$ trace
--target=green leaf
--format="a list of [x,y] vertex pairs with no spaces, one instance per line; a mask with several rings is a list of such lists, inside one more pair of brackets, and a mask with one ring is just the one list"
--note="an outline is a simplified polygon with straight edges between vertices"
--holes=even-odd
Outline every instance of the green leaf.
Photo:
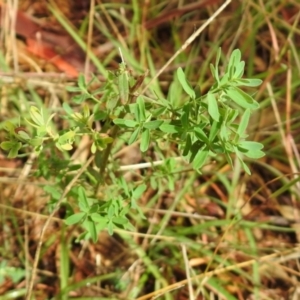
[[147,185],[146,184],[142,184],[140,185],[136,188],[135,189],[132,196],[135,200],[138,200],[146,190],[147,189]]
[[36,138],[34,139],[30,139],[32,140],[28,141],[29,144],[34,147],[38,147],[42,145],[43,143],[43,139]]
[[257,79],[246,79],[238,78],[240,79],[236,79],[235,81],[237,85],[251,87],[255,87],[261,85],[262,81],[263,80]]
[[226,125],[224,124],[222,124],[221,127],[220,132],[220,136],[221,140],[225,142],[229,140],[229,135],[228,131],[229,131]]
[[153,130],[158,128],[165,122],[162,120],[152,120],[154,121],[149,121],[144,123],[143,126],[143,128],[150,129],[148,130]]
[[237,104],[242,107],[246,109],[248,108],[251,109],[255,109],[259,108],[259,104],[249,95],[237,87],[230,87],[224,90],[227,96],[231,99]]
[[107,112],[99,110],[95,112],[94,115],[94,120],[97,121],[103,120],[107,118],[108,116]]
[[90,111],[89,106],[85,103],[83,106],[82,110],[83,112],[83,116],[86,121],[90,116]]
[[70,216],[66,219],[64,221],[66,225],[73,225],[80,222],[84,217],[87,214],[83,212],[79,212],[81,213],[77,213]]
[[10,133],[12,135],[13,135],[15,131],[14,131],[16,127],[14,124],[9,121],[5,121],[4,125],[4,129]]
[[251,175],[251,172],[248,166],[244,163],[243,159],[243,155],[242,154],[237,147],[233,147],[234,151],[240,162],[243,168],[247,174]]
[[215,66],[214,67],[211,63],[210,67],[212,74],[218,85],[219,87],[220,82],[219,73],[218,68],[219,70],[219,63],[221,55],[221,48],[218,48],[216,56]]
[[86,195],[85,190],[82,186],[79,186],[78,189],[78,202],[83,204],[86,208],[87,207],[89,206]]
[[221,48],[220,46],[217,51],[215,65],[215,69],[218,70],[219,63],[221,56],[221,51],[222,53]]
[[140,128],[139,127],[135,129],[135,130],[130,137],[128,143],[130,145],[135,142],[138,138],[139,132],[140,132]]
[[149,129],[144,129],[146,130],[143,130],[141,137],[140,150],[143,152],[147,151],[149,147],[150,141],[150,133]]
[[239,111],[237,109],[233,109],[229,107],[227,107],[226,110],[226,122],[231,123],[236,119],[239,114]]
[[243,76],[244,72],[245,63],[244,61],[240,61],[240,62],[236,64],[235,68],[235,72],[234,73],[233,78],[241,78]]
[[49,194],[53,199],[58,200],[59,200],[61,196],[61,192],[56,187],[48,185],[47,185],[45,186],[44,186],[43,190]]
[[227,73],[225,73],[221,79],[220,78],[220,82],[219,85],[221,86],[225,86],[229,84],[229,74]]
[[221,121],[220,123],[215,121],[213,121],[212,125],[209,132],[209,136],[208,138],[210,143],[212,143],[217,135],[220,131],[221,125]]
[[248,109],[246,109],[240,121],[240,122],[237,132],[238,135],[241,136],[243,135],[248,125],[250,117],[250,110]]
[[182,131],[182,130],[179,126],[171,125],[173,124],[163,123],[159,128],[162,132],[169,133],[178,133]]
[[199,140],[208,144],[209,142],[209,140],[204,132],[201,128],[200,126],[196,126],[198,127],[194,127],[194,132],[196,136]]
[[215,94],[209,93],[207,94],[208,108],[208,112],[212,119],[218,122],[220,117],[220,113],[219,113],[217,101],[214,95]]
[[192,163],[195,158],[195,157],[198,153],[200,149],[202,149],[205,145],[204,143],[198,140],[196,141],[191,145],[190,152],[189,162]]
[[192,144],[192,142],[190,134],[187,134],[186,139],[185,146],[182,154],[183,156],[187,156],[190,151]]
[[62,135],[58,138],[58,143],[62,145],[63,144],[69,143],[68,144],[73,142],[75,137],[75,131],[73,130],[71,130],[67,132]]
[[107,218],[103,216],[98,213],[92,213],[90,216],[93,221],[96,222],[97,222],[97,227],[98,231],[99,229],[98,225],[99,226],[103,229],[106,227],[108,219]]
[[127,218],[123,217],[116,217],[114,218],[113,219],[113,223],[120,225],[124,225],[128,223],[129,222]]
[[95,154],[97,149],[97,147],[95,142],[93,142],[91,146],[91,150],[92,154]]
[[15,146],[16,142],[12,141],[5,141],[0,144],[0,145],[3,150],[8,151]]
[[255,159],[259,159],[265,156],[265,153],[262,151],[259,150],[255,151],[250,151],[243,153],[243,154],[249,158]]
[[182,68],[179,67],[177,70],[177,76],[180,83],[185,92],[191,97],[189,98],[195,99],[195,92],[186,79],[185,75],[182,69]]
[[111,219],[113,218],[115,214],[115,210],[113,205],[111,204],[108,208],[107,212],[107,216],[110,220]]
[[119,97],[118,99],[117,95],[113,94],[112,96],[111,94],[106,103],[106,106],[107,110],[112,111],[116,106],[119,102]]
[[210,68],[213,78],[217,81],[215,82],[219,83],[218,71],[217,71],[213,65],[214,64],[210,64]]
[[138,115],[139,117],[136,119],[140,122],[144,122],[146,119],[146,113],[144,100],[142,96],[139,96],[137,99]]
[[229,78],[233,78],[235,73],[235,71],[239,64],[241,59],[241,51],[239,49],[235,49],[231,54],[228,64],[227,68],[226,69],[226,73],[229,74]]
[[260,150],[263,148],[263,144],[257,142],[251,141],[242,141],[238,143],[237,149],[241,152],[246,156],[253,159],[258,159],[266,155],[265,154],[263,151]]
[[68,115],[71,115],[75,112],[73,110],[68,103],[64,102],[62,106],[65,111]]
[[30,115],[32,120],[36,125],[41,126],[45,125],[45,123],[44,118],[42,114],[38,109],[39,108],[37,108],[33,106],[31,106],[30,109]]
[[107,224],[107,230],[109,234],[109,235],[113,235],[114,225],[112,221],[109,221]]
[[193,161],[193,168],[197,170],[201,168],[206,162],[209,152],[208,148],[207,147],[203,147],[203,148],[199,150],[199,151],[196,155]]
[[242,167],[248,175],[251,175],[251,172],[249,168],[241,158],[239,158],[240,164],[241,162]]
[[124,122],[124,126],[126,127],[133,128],[137,126],[138,124],[139,123],[133,120],[131,120],[125,119]]
[[181,118],[180,118],[182,126],[187,129],[190,125],[189,123],[189,119],[191,107],[191,106],[189,103],[183,106]]
[[18,137],[16,138],[20,138],[19,139],[27,141],[31,139],[31,138],[28,133],[22,130],[18,131],[16,136]]
[[86,226],[84,226],[89,233],[94,243],[97,242],[98,238],[97,234],[96,225],[94,221],[89,217],[85,220],[84,225]]
[[66,90],[69,92],[79,92],[82,90],[78,87],[74,86],[66,86]]
[[47,127],[45,126],[41,126],[37,128],[37,136],[40,137],[44,137],[47,133]]
[[13,158],[17,157],[19,149],[20,150],[22,146],[22,144],[20,143],[18,143],[14,145],[11,149],[8,155],[8,158]]
[[86,90],[87,86],[86,85],[85,78],[83,74],[79,74],[78,81],[77,80],[78,88],[79,86],[80,90],[84,90],[82,91]]
[[263,144],[253,141],[241,141],[238,146],[240,146],[238,147],[246,150],[249,151],[254,151],[261,150],[264,146]]
[[61,150],[62,151],[69,151],[73,149],[73,146],[69,143],[62,144],[56,143],[57,148]]
[[126,127],[125,124],[125,119],[124,119],[117,118],[113,120],[113,123],[121,127]]

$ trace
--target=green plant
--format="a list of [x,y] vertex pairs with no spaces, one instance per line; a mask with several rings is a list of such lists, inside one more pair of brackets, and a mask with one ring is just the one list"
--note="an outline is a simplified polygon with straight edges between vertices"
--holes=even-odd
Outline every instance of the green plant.
[[[12,158],[23,154],[26,148],[32,148],[39,158],[43,158],[48,149],[55,157],[57,152],[72,151],[75,142],[84,135],[88,135],[92,141],[91,151],[95,156],[95,162],[98,172],[93,168],[87,168],[76,185],[72,187],[67,197],[77,200],[74,202],[64,201],[67,211],[66,224],[81,224],[85,230],[82,237],[91,238],[96,242],[99,231],[105,229],[112,235],[114,228],[133,229],[128,216],[129,212],[135,208],[143,218],[142,212],[137,202],[147,187],[147,179],[134,183],[129,183],[113,174],[118,171],[116,166],[108,167],[110,163],[109,158],[117,141],[128,140],[129,145],[139,140],[141,152],[146,152],[152,143],[163,141],[177,146],[178,154],[190,163],[196,171],[200,172],[202,167],[210,161],[224,155],[228,163],[233,166],[231,155],[236,155],[245,171],[250,175],[250,170],[244,161],[244,156],[257,159],[265,155],[262,151],[263,145],[257,142],[246,140],[247,136],[246,131],[252,111],[260,107],[251,95],[239,87],[255,87],[261,84],[261,79],[242,79],[245,64],[241,59],[241,52],[237,49],[232,52],[223,76],[219,74],[220,49],[218,52],[215,65],[210,65],[214,83],[206,94],[201,95],[198,88],[193,88],[180,67],[177,71],[175,80],[188,96],[180,99],[170,93],[167,99],[146,97],[137,93],[146,75],[135,78],[127,69],[125,64],[121,63],[118,72],[108,72],[107,81],[98,88],[91,92],[93,85],[97,83],[95,77],[88,83],[83,76],[78,77],[78,87],[68,87],[68,91],[76,94],[73,98],[74,106],[80,105],[81,112],[66,103],[62,104],[69,127],[56,133],[50,124],[55,115],[46,118],[43,110],[33,106],[29,112],[29,118],[25,119],[28,126],[17,127],[8,121],[5,126],[8,136],[7,141],[1,143],[1,148],[9,152],[8,156]],[[63,167],[59,168],[59,173],[52,174],[50,169],[39,170],[43,176],[56,176],[56,186],[45,186],[45,191],[51,195],[51,204],[56,204],[62,196],[64,187],[72,178],[69,172],[79,170],[80,165],[72,165],[71,161],[61,159]],[[168,177],[175,166],[165,157]],[[101,122],[101,130],[97,131],[94,126],[95,122]]]

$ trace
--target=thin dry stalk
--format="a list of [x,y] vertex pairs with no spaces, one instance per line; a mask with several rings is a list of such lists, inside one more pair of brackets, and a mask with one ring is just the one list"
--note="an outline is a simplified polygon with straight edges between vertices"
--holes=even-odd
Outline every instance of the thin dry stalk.
[[218,10],[209,18],[207,20],[199,29],[190,36],[180,48],[175,53],[168,61],[156,74],[149,82],[141,92],[140,94],[144,94],[145,92],[154,81],[160,76],[175,59],[178,55],[179,55],[197,38],[209,24],[211,24],[222,11],[230,4],[231,0],[227,0],[222,6],[220,6]]

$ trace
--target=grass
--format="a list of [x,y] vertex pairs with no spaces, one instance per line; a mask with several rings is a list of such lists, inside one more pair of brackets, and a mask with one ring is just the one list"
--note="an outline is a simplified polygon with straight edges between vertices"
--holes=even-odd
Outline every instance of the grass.
[[[234,1],[186,48],[185,43],[221,5],[219,0],[202,8],[175,15],[172,19],[147,29],[142,24],[143,20],[153,20],[172,9],[177,11],[189,1],[150,1],[141,6],[139,1],[134,0],[121,4],[118,0],[107,3],[96,1],[85,13],[84,20],[74,20],[71,8],[67,9],[52,0],[42,16],[58,22],[85,52],[90,46],[94,51],[87,51],[91,63],[83,65],[83,72],[88,76],[92,62],[101,81],[107,70],[116,70],[120,61],[119,47],[129,67],[136,76],[143,75],[148,68],[149,73],[142,88],[146,97],[154,100],[160,98],[182,103],[185,97],[174,74],[179,66],[183,68],[189,79],[203,94],[212,83],[209,64],[213,63],[218,48],[222,47],[224,55],[221,59],[225,62],[233,49],[239,48],[246,63],[246,76],[260,78],[264,81],[254,97],[260,104],[260,110],[252,115],[249,135],[265,145],[266,156],[258,161],[249,161],[252,175],[245,175],[237,159],[232,170],[221,156],[214,163],[204,167],[202,175],[195,172],[189,166],[177,160],[169,173],[166,165],[130,170],[110,171],[110,179],[119,176],[135,182],[148,181],[147,190],[138,201],[147,219],[131,211],[131,217],[135,231],[116,230],[113,236],[101,231],[97,244],[90,241],[75,242],[83,230],[77,226],[66,227],[62,220],[69,208],[66,202],[50,220],[51,204],[44,195],[43,186],[52,186],[60,175],[48,177],[49,165],[55,162],[49,152],[44,162],[39,164],[35,154],[10,161],[3,154],[0,160],[0,233],[0,299],[23,299],[28,290],[32,268],[41,230],[45,222],[49,222],[41,247],[32,299],[156,299],[297,299],[299,295],[298,245],[299,239],[299,112],[300,108],[299,91],[299,4],[295,1]],[[0,51],[1,87],[1,104],[0,129],[8,119],[15,124],[24,125],[22,117],[28,118],[30,105],[43,107],[48,114],[63,112],[61,103],[67,103],[75,109],[79,109],[63,86],[75,84],[76,80],[59,76],[57,70],[27,52],[22,42],[11,38],[8,27],[2,30],[4,50]],[[115,146],[112,163],[109,168],[113,170],[113,163],[129,166],[176,156],[178,152],[172,143],[153,147],[141,158],[137,143],[130,146],[126,145],[127,136]],[[73,152],[65,154],[63,158],[84,165],[90,158],[89,141],[79,139]],[[52,125],[58,131],[65,127],[55,116]],[[94,12],[93,31],[89,31],[89,14]],[[36,171],[46,174],[45,178],[33,176]],[[93,173],[89,168],[89,174],[84,180],[93,180]],[[179,48],[181,53],[167,64]],[[4,141],[5,135],[1,129],[0,140]],[[69,172],[70,179],[74,178],[74,172]],[[112,184],[110,192],[116,190]]]

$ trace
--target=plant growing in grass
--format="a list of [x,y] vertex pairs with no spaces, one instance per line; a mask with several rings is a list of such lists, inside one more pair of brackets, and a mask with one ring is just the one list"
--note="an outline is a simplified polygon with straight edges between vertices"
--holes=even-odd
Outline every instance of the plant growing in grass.
[[[54,153],[56,149],[62,152],[72,150],[76,141],[84,135],[89,135],[92,142],[91,151],[95,156],[95,163],[99,170],[87,169],[83,178],[69,193],[77,202],[78,208],[68,203],[68,215],[66,221],[68,225],[80,223],[86,230],[83,235],[96,241],[98,231],[105,229],[112,235],[114,228],[133,229],[128,217],[129,210],[136,209],[143,216],[137,202],[146,189],[146,181],[138,184],[127,183],[123,178],[119,179],[115,176],[110,176],[110,185],[106,183],[108,178],[107,166],[115,141],[129,134],[128,145],[139,140],[141,153],[147,151],[151,143],[159,141],[167,141],[178,145],[179,155],[184,158],[198,171],[211,159],[224,155],[228,163],[232,166],[232,155],[236,155],[245,171],[250,175],[250,171],[244,160],[244,156],[256,159],[265,155],[262,151],[263,145],[257,142],[247,140],[246,131],[252,110],[258,109],[259,105],[250,94],[244,91],[239,87],[255,87],[261,84],[261,79],[243,79],[245,61],[241,61],[241,52],[237,49],[232,52],[223,76],[219,74],[220,49],[218,52],[215,65],[210,65],[214,83],[206,94],[199,96],[191,86],[180,67],[177,71],[177,79],[188,97],[183,101],[171,101],[164,99],[150,99],[138,94],[138,90],[144,78],[134,79],[127,70],[125,64],[121,63],[118,72],[109,72],[106,83],[91,93],[90,86],[94,79],[87,84],[84,77],[80,75],[77,87],[69,87],[68,91],[78,93],[73,99],[74,104],[80,104],[83,109],[79,112],[75,111],[67,103],[62,104],[66,114],[63,118],[67,120],[70,127],[60,132],[54,132],[50,124],[54,114],[47,118],[42,109],[31,107],[29,113],[30,118],[26,120],[29,128],[17,127],[10,122],[6,122],[5,128],[8,133],[8,140],[1,143],[1,148],[9,152],[8,156],[12,158],[22,154],[26,147],[32,148],[41,159],[48,149]],[[62,175],[58,178],[56,187],[46,185],[45,190],[51,194],[52,202],[56,203],[61,195],[65,184],[70,178],[64,170],[75,170],[81,167],[67,162],[60,170]],[[101,122],[102,126],[100,132],[94,129],[94,122]],[[40,172],[45,176],[50,176],[51,172],[47,169]],[[87,104],[93,101],[93,109]]]

